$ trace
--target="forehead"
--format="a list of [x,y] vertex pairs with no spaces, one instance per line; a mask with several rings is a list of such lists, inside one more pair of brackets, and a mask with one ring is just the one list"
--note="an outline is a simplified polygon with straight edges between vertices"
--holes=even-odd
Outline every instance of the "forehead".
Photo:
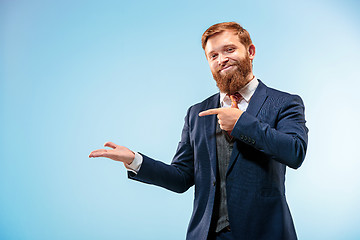
[[239,46],[243,46],[243,44],[241,43],[237,34],[235,31],[227,30],[224,31],[219,33],[218,33],[213,36],[210,37],[207,42],[205,48],[205,52],[207,53],[218,50],[225,46],[232,45]]

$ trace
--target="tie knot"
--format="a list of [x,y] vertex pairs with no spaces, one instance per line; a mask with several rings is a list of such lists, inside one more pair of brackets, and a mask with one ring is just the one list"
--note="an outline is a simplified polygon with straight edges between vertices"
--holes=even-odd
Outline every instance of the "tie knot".
[[238,103],[242,97],[240,93],[237,92],[233,94],[228,96],[230,97],[232,103],[231,106],[233,108],[238,108],[237,102]]
[[235,94],[229,95],[231,99],[233,99],[238,102],[242,97],[240,93],[238,92],[233,93]]

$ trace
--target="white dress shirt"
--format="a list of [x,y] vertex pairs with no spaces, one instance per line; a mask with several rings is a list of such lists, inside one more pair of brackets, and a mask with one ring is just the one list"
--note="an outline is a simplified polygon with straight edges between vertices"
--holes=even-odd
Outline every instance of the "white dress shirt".
[[[249,104],[249,102],[257,87],[259,83],[259,82],[255,77],[246,85],[241,89],[238,92],[242,97],[239,103],[238,104],[238,108],[243,111],[247,111],[246,110]],[[223,107],[231,107],[231,100],[229,96],[225,93],[220,92],[220,106]]]
[[[257,87],[259,83],[259,82],[254,75],[252,80],[246,85],[241,89],[238,92],[240,93],[242,97],[239,103],[238,104],[238,108],[243,111],[247,111],[246,110],[249,104],[249,102]],[[130,164],[125,164],[125,168],[126,167],[128,171],[133,171],[131,172],[137,173],[139,170],[143,161],[143,158],[139,153],[135,152],[135,157],[132,163]],[[231,107],[231,100],[229,96],[225,93],[220,92],[220,106],[223,107]]]

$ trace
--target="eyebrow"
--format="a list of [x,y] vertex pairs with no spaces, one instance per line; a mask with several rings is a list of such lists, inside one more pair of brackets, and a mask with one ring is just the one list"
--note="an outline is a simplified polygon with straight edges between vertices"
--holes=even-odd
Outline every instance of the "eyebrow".
[[236,45],[234,44],[228,44],[224,46],[223,47],[223,48],[232,47],[236,47]]

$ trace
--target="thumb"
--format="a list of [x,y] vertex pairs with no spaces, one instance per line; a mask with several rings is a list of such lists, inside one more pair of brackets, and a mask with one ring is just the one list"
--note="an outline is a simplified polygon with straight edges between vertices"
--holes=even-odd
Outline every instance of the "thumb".
[[118,146],[112,142],[106,142],[104,145],[104,147],[109,147],[114,149]]

